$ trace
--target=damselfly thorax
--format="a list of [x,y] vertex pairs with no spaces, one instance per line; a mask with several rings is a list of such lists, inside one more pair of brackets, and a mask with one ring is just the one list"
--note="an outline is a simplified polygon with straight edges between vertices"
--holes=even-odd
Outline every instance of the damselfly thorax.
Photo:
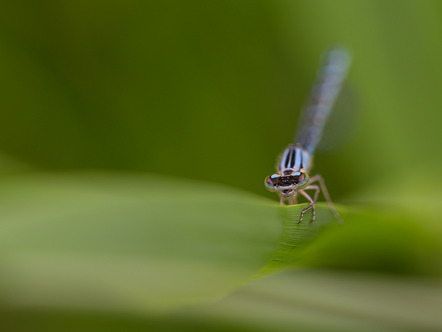
[[[312,166],[312,156],[321,137],[326,122],[344,81],[350,62],[350,55],[343,49],[333,49],[325,55],[324,63],[319,72],[309,100],[305,107],[294,142],[287,147],[279,160],[276,173],[265,178],[265,185],[268,190],[277,192],[280,196],[280,203],[296,204],[298,193],[311,204],[302,210],[299,222],[303,220],[305,212],[312,208],[313,216],[312,221],[315,221],[315,205],[321,190],[332,212],[338,220],[342,221],[331,200],[323,179],[320,175],[308,176]],[[309,190],[315,191],[313,195],[307,194]]]

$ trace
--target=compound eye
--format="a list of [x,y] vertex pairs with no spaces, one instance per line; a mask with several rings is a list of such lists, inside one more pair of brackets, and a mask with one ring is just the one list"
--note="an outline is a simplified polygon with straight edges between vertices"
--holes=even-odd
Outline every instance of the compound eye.
[[273,183],[272,179],[275,179],[274,175],[270,176],[267,176],[265,180],[265,186],[268,190],[272,192],[276,191],[275,187]]
[[309,178],[308,174],[304,172],[300,172],[299,178],[298,181],[298,188],[302,188],[301,189],[307,186],[309,179]]

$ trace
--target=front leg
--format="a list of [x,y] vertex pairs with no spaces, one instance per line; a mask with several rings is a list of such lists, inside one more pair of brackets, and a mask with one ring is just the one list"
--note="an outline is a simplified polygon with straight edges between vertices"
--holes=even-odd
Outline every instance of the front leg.
[[[313,202],[312,204],[315,204],[317,201],[320,191],[320,190],[319,186],[315,185],[309,185],[303,189],[304,193],[305,193],[306,190],[315,190],[315,192]],[[315,219],[315,206],[312,206],[313,217],[311,222],[313,222]],[[311,199],[312,198],[308,195],[310,199]],[[310,200],[308,201],[312,202]],[[304,197],[306,197],[305,195]]]
[[315,190],[314,199],[313,199],[316,204],[320,191],[320,190],[319,186],[315,185],[309,185],[303,189],[304,191],[309,190]]
[[[317,174],[310,179],[310,184],[304,189],[308,189],[310,187],[317,187],[316,185],[312,185],[312,183],[317,182],[319,182],[320,188],[322,191],[324,198],[325,198],[330,210],[338,221],[339,224],[343,224],[343,221],[341,217],[337,211],[333,203],[329,194],[323,178],[318,174]],[[319,194],[319,189],[315,194],[315,202],[316,202],[318,194]]]
[[308,207],[304,208],[301,212],[301,215],[299,220],[298,223],[302,222],[304,214],[310,209],[312,209],[313,214],[312,223],[315,219],[315,201],[303,190],[298,190],[298,194],[299,193],[303,196],[311,203]]

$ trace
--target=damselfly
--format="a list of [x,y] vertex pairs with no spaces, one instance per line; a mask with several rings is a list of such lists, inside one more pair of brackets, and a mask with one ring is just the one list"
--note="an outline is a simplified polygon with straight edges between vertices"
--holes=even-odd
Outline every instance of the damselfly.
[[[265,185],[268,190],[279,193],[281,205],[286,201],[289,205],[297,204],[297,193],[301,195],[311,204],[301,211],[299,222],[303,220],[304,214],[312,208],[313,216],[312,221],[315,221],[315,205],[321,190],[332,212],[341,224],[342,220],[337,212],[331,199],[323,179],[320,175],[308,176],[312,166],[313,154],[320,139],[327,119],[340,91],[351,61],[350,55],[345,49],[335,48],[325,54],[323,64],[319,71],[309,99],[303,111],[294,143],[289,145],[283,153],[277,166],[277,173],[265,178]],[[305,191],[314,190],[313,198]]]

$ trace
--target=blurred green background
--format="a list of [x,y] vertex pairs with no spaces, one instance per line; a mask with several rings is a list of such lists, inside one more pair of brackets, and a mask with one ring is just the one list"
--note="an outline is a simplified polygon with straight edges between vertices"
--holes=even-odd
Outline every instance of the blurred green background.
[[[46,321],[47,329],[59,329],[67,320],[73,329],[149,328],[153,330],[220,329],[260,331],[274,330],[277,317],[292,317],[292,311],[264,301],[267,308],[242,301],[241,295],[220,304],[202,318],[194,313],[180,312],[172,324],[168,319],[139,317],[140,311],[151,314],[167,304],[143,299],[163,299],[162,290],[167,290],[174,307],[203,299],[226,296],[263,268],[276,249],[284,258],[292,255],[277,242],[288,238],[296,245],[298,239],[287,232],[291,218],[282,217],[276,196],[264,190],[263,179],[274,171],[275,158],[291,140],[300,111],[314,79],[322,53],[335,43],[347,46],[353,54],[353,64],[349,74],[347,91],[353,100],[352,105],[351,130],[343,144],[315,156],[315,171],[323,175],[334,198],[347,218],[345,232],[330,233],[324,241],[309,245],[298,266],[365,271],[440,278],[440,266],[442,158],[440,152],[442,113],[442,1],[259,0],[185,1],[19,1],[0,4],[0,152],[2,236],[0,272],[18,283],[14,287],[5,282],[0,288],[6,296],[4,316],[18,330]],[[115,279],[103,293],[120,287],[121,294],[132,292],[118,314],[136,313],[136,318],[104,318],[100,316],[115,299],[95,303],[91,314],[85,304],[64,292],[76,274],[60,272],[54,262],[76,260],[77,272],[86,269],[79,253],[89,256],[98,253],[120,258],[155,259],[164,265],[152,280],[139,277],[130,292]],[[380,330],[389,328],[434,329],[441,326],[434,316],[417,318],[410,326],[405,317],[416,308],[408,308],[391,323],[373,313],[375,326],[345,318],[325,320],[327,328]],[[193,285],[176,299],[173,289],[155,287],[168,275],[177,276],[170,285],[179,283],[180,273],[191,271],[184,279]],[[322,330],[324,326],[311,323],[325,318],[319,313],[309,321],[282,320],[286,329]],[[66,314],[52,316],[58,302],[44,303],[53,282],[66,286],[52,289],[54,296],[64,293]],[[268,313],[267,325],[253,326],[233,318],[236,307],[245,309],[251,320]],[[210,271],[219,278],[219,283],[192,290],[201,271]],[[385,303],[381,289],[399,287],[390,279],[379,281],[377,303]],[[270,289],[266,277],[251,289]],[[27,314],[26,325],[21,307],[43,310]],[[94,288],[89,273],[79,284]],[[103,269],[94,280],[99,285],[101,272],[105,277],[115,272]],[[56,281],[49,281],[43,270],[51,271]],[[190,242],[197,243],[187,251],[181,248]],[[292,295],[300,309],[304,300]],[[437,307],[441,302],[428,302],[429,308]],[[340,132],[339,121],[330,131]],[[70,312],[71,308],[81,309],[81,315]],[[295,280],[304,278],[291,270]],[[146,281],[151,288],[139,290]],[[36,266],[21,265],[21,259]],[[199,266],[188,265],[189,259]],[[230,239],[239,233],[244,237]]]

